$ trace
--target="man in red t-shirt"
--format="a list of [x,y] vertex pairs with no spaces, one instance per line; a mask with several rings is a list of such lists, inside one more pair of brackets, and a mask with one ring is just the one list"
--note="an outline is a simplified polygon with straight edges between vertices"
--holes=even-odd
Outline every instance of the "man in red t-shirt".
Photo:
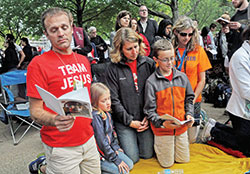
[[58,97],[73,90],[74,84],[79,82],[83,85],[89,89],[92,80],[91,76],[90,65],[86,57],[73,52],[70,46],[72,39],[72,34],[73,30],[72,26],[73,22],[70,13],[64,9],[56,8],[51,8],[42,13],[42,24],[44,28],[44,33],[50,41],[53,49],[40,56],[35,57],[31,62],[28,68],[27,81],[27,94],[30,100],[30,111],[32,119],[43,125],[41,132],[41,137],[45,150],[47,166],[46,169],[46,173],[65,173],[76,174],[85,173],[92,174],[101,173],[100,168],[100,160],[93,134],[93,129],[91,125],[91,118],[75,117],[68,115],[59,115],[51,110],[45,105],[38,92],[34,84],[36,84]]

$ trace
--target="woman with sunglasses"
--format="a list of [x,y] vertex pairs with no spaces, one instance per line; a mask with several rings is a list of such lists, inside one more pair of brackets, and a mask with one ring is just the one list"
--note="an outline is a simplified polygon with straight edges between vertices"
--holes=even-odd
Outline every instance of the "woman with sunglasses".
[[[202,99],[201,94],[203,89],[205,85],[205,71],[211,68],[211,65],[206,53],[203,48],[199,44],[199,40],[198,31],[192,20],[188,17],[184,16],[178,19],[175,23],[173,27],[173,34],[172,43],[174,47],[175,51],[176,58],[175,63],[176,69],[180,70],[186,74],[191,84],[193,90],[195,94],[195,97],[193,101],[194,105],[194,119],[200,119],[201,101]],[[196,120],[192,127],[188,129],[189,142],[194,143],[198,135],[200,126],[200,121]]]

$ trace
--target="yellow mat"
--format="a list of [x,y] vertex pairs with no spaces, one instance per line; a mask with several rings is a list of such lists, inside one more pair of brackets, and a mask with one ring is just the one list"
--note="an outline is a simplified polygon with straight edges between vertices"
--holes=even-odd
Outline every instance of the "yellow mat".
[[[250,169],[250,158],[237,158],[227,154],[217,148],[208,145],[202,144],[190,144],[190,162],[185,164],[179,164],[175,163],[170,169],[184,169],[184,174],[243,174]],[[136,164],[130,174],[157,174],[158,171],[162,171],[164,168],[161,167],[155,158],[146,160],[140,159],[141,160]]]

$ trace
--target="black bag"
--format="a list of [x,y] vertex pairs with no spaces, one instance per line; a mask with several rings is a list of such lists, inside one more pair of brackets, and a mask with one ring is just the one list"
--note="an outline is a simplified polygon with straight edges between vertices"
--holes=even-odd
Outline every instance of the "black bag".
[[227,104],[231,95],[232,91],[231,87],[228,85],[222,82],[218,84],[215,89],[214,93],[213,97],[214,95],[214,107],[226,107]]
[[91,64],[91,68],[92,76],[94,82],[100,82],[105,83],[105,72],[108,67],[110,63],[111,62],[104,62],[106,63]]

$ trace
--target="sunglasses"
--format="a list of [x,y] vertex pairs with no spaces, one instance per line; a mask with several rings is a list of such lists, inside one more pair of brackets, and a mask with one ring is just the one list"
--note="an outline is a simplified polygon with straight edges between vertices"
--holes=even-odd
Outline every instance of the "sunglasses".
[[185,37],[188,35],[189,37],[193,36],[194,33],[192,32],[193,33],[189,33],[179,32],[180,36]]

